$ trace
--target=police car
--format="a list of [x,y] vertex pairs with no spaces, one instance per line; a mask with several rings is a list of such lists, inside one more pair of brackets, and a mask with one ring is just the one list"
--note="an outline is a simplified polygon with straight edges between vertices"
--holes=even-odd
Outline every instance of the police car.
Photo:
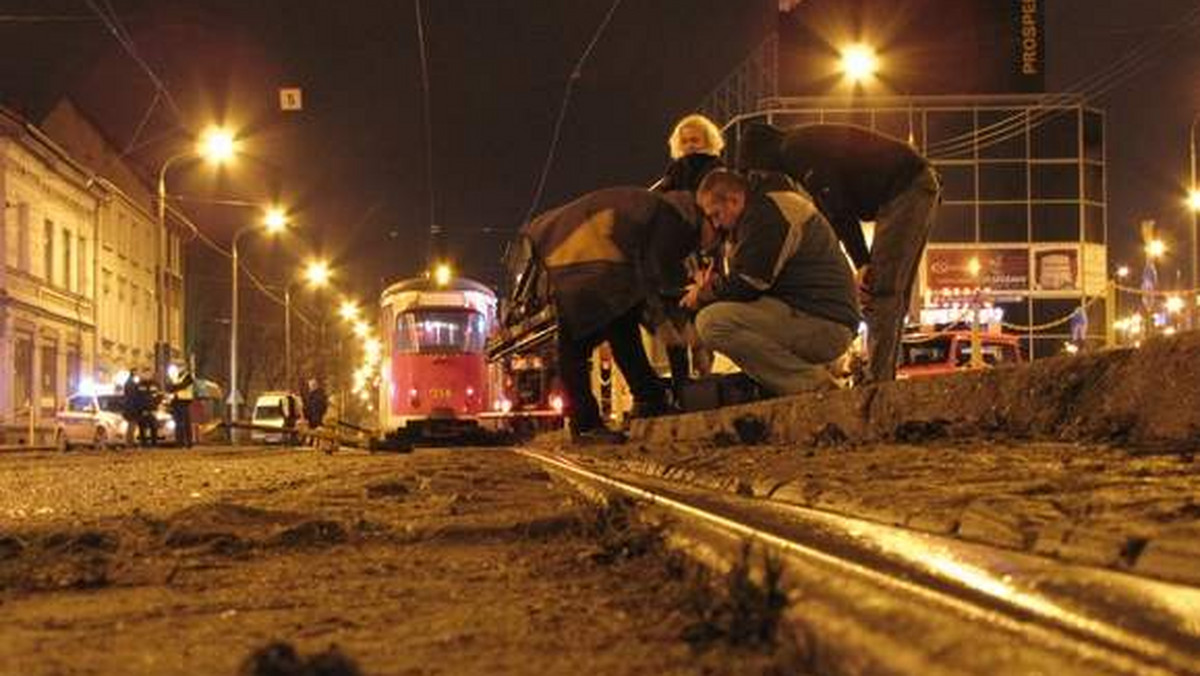
[[[115,391],[90,391],[85,390],[69,397],[63,407],[56,415],[55,445],[62,451],[76,445],[89,445],[98,450],[124,446],[129,424],[124,418],[124,395]],[[156,410],[155,417],[160,443],[174,439],[174,420],[166,411]]]

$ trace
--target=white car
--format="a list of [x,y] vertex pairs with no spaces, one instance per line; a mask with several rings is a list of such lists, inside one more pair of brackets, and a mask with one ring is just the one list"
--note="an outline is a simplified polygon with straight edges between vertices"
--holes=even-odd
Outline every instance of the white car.
[[[92,394],[80,393],[70,397],[63,408],[56,415],[55,445],[63,451],[74,445],[89,445],[98,450],[106,448],[124,446],[129,423],[123,417],[124,402],[122,394]],[[170,415],[158,409],[155,413],[159,442],[170,442],[174,437],[174,421]]]
[[[251,432],[251,440],[257,443],[274,444],[288,443],[290,435],[284,429],[290,420],[294,424],[302,418],[302,401],[298,395],[288,392],[267,392],[257,398],[252,415],[252,422],[255,427]],[[277,428],[279,432],[263,429],[264,428]]]

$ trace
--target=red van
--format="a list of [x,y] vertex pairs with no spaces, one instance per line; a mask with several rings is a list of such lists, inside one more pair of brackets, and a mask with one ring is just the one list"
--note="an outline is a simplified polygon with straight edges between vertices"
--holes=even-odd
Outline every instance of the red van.
[[[958,330],[946,332],[906,334],[902,340],[900,357],[897,368],[897,379],[945,374],[970,368],[972,344],[970,331]],[[1024,361],[1018,337],[1014,335],[985,333],[980,335],[983,362],[987,368],[1020,363]]]

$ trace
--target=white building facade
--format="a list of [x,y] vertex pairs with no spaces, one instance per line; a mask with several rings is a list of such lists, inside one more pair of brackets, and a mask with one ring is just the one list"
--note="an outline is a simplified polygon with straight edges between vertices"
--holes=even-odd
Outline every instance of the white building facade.
[[[3,253],[0,281],[0,423],[9,438],[27,439],[27,430],[48,427],[58,406],[84,382],[109,383],[120,372],[135,368],[149,374],[154,367],[160,315],[172,357],[182,355],[183,319],[182,267],[179,237],[160,228],[154,215],[152,194],[128,167],[117,159],[100,134],[68,104],[60,105],[43,124],[55,137],[0,108],[0,193],[5,201],[0,217],[0,249]],[[156,280],[160,246],[165,253],[163,264],[167,302],[159,307],[160,292]]]

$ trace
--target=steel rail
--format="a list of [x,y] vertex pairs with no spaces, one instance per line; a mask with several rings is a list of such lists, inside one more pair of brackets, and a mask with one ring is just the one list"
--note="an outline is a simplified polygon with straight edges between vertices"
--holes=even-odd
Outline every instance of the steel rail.
[[[661,507],[683,523],[698,523],[781,554],[791,568],[851,585],[855,582],[900,600],[895,607],[912,606],[913,612],[940,612],[969,635],[992,646],[1037,644],[1046,655],[1064,662],[1068,673],[1200,674],[1200,590],[989,547],[773,501],[732,496],[642,476],[607,473],[590,469],[560,454],[518,448],[518,452],[570,477]],[[1000,673],[995,664],[978,664],[978,673]],[[937,660],[932,657],[924,662],[918,656],[915,669],[926,669]],[[867,602],[852,598],[841,601],[849,609]],[[965,639],[946,639],[940,649]],[[902,668],[885,670],[891,673],[910,673]],[[914,664],[911,656],[899,662]]]

